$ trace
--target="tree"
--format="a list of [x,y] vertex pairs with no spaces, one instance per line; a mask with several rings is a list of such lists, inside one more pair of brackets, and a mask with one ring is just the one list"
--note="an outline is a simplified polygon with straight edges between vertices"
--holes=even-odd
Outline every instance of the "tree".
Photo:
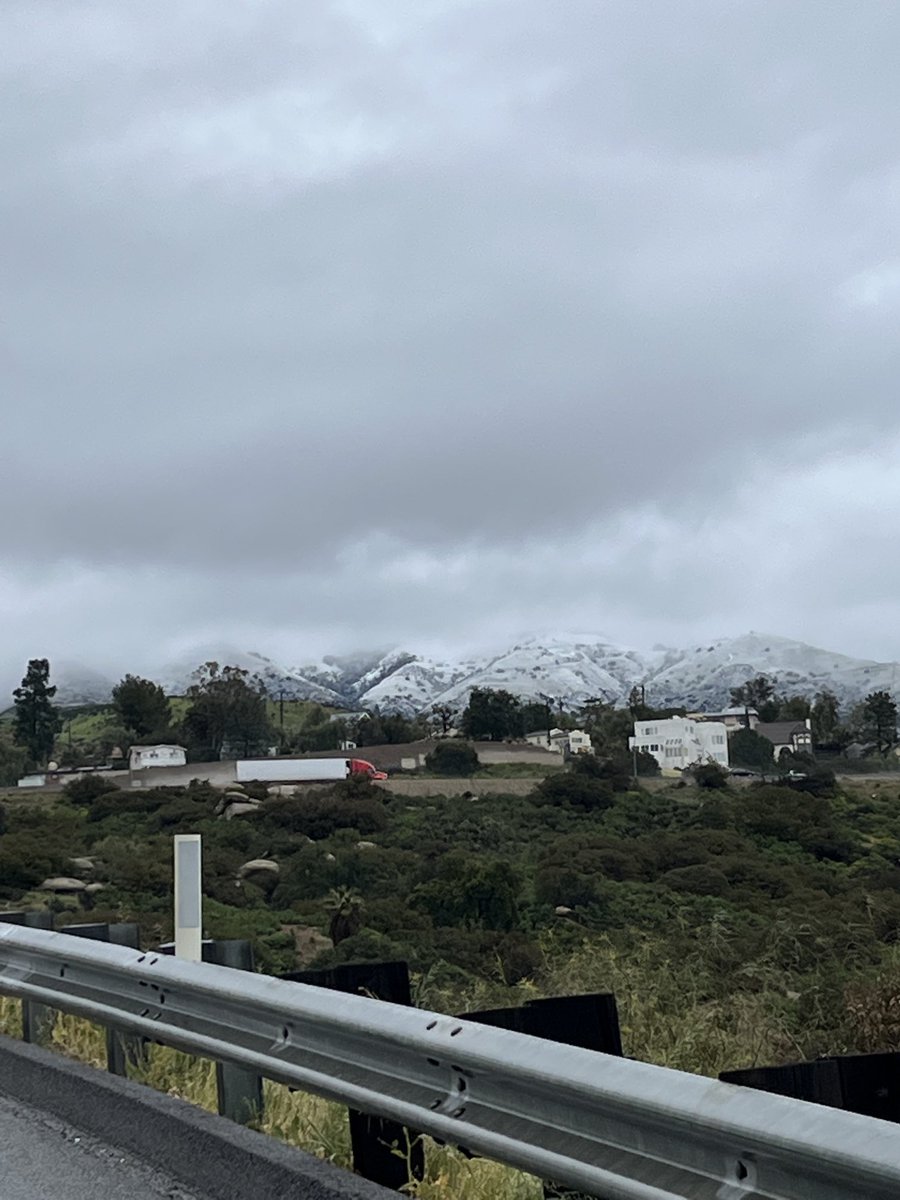
[[14,787],[24,772],[25,768],[27,752],[24,748],[17,748],[4,741],[0,741],[0,787]]
[[814,744],[818,745],[833,742],[839,725],[839,703],[836,695],[828,689],[824,689],[816,695],[811,711],[811,719]]
[[642,684],[633,686],[628,696],[627,706],[633,720],[637,721],[651,718],[654,714],[654,710],[646,702],[645,688]]
[[811,706],[808,698],[798,695],[779,698],[778,703],[779,707],[778,716],[778,721],[800,721],[810,717],[811,713]]
[[447,704],[433,705],[431,712],[434,725],[440,732],[441,736],[447,736],[452,726],[457,711],[450,705]]
[[428,735],[427,723],[419,718],[409,719],[399,714],[382,714],[376,708],[370,717],[360,719],[356,726],[353,739],[358,746],[389,744],[407,744]]
[[186,692],[191,703],[184,720],[184,731],[193,749],[217,759],[226,745],[230,747],[239,746],[244,754],[248,754],[271,743],[274,734],[268,718],[265,690],[262,682],[244,669],[228,666],[221,668],[214,662],[207,662],[195,674],[195,682]]
[[141,737],[166,730],[170,724],[171,714],[169,701],[163,689],[154,682],[128,674],[112,690],[113,705],[122,724],[136,736]]
[[661,776],[661,769],[659,763],[654,755],[645,750],[638,749],[633,755],[633,764],[636,776],[640,778],[649,778]]
[[59,710],[51,703],[57,689],[49,684],[49,663],[47,659],[35,659],[29,661],[21,686],[14,690],[14,742],[26,748],[31,759],[37,764],[46,763],[52,751],[56,736],[62,724]]
[[548,703],[535,700],[526,702],[521,705],[522,734],[538,732],[548,732],[553,725],[552,714],[552,706]]
[[876,743],[879,753],[886,754],[897,741],[897,706],[888,691],[876,691],[866,696],[863,705],[864,727],[868,736]]
[[592,700],[580,711],[579,718],[585,731],[590,734],[593,743],[599,754],[616,756],[628,753],[628,740],[634,729],[631,712],[626,708],[617,708],[612,704],[599,700]]
[[471,693],[468,705],[462,715],[461,725],[463,734],[468,738],[502,740],[523,735],[520,700],[510,692],[500,689],[474,688]]
[[746,714],[751,708],[756,710],[761,720],[766,721],[776,720],[778,713],[778,707],[774,700],[774,686],[771,680],[763,673],[747,680],[741,685],[730,690],[731,705],[744,707]]
[[742,728],[729,735],[729,758],[734,765],[748,768],[764,772],[774,767],[774,750],[772,742],[749,728]]

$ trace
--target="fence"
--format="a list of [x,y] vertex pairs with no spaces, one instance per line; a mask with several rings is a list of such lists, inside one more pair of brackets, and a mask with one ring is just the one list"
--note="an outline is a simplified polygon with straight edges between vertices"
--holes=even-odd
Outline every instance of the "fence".
[[608,1200],[894,1200],[900,1193],[900,1148],[895,1127],[884,1121],[632,1061],[580,1047],[551,1044],[527,1034],[321,988],[48,931],[0,924],[0,991],[33,1003],[74,1013],[137,1036],[166,1043],[338,1101],[356,1109]]

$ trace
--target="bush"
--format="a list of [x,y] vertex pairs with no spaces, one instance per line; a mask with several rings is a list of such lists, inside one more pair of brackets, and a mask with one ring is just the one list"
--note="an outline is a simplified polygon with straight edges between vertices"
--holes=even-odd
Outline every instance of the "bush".
[[578,754],[571,759],[571,770],[576,776],[608,783],[614,792],[627,792],[632,787],[631,762],[626,756],[600,756],[593,754]]
[[831,798],[835,796],[837,789],[835,773],[830,769],[823,767],[814,767],[806,771],[805,778],[789,779],[785,781],[793,790],[807,793],[814,796]]
[[726,769],[714,762],[709,762],[693,767],[691,772],[698,787],[705,789],[726,789],[728,782],[728,773]]
[[636,775],[640,778],[654,778],[661,776],[661,768],[656,758],[648,752],[643,750],[638,750],[635,756]]
[[426,756],[425,763],[427,769],[445,775],[465,777],[474,774],[479,769],[479,759],[476,751],[469,743],[460,741],[442,741]]
[[5,834],[0,845],[0,895],[10,896],[32,889],[49,876],[65,873],[67,865],[65,859],[51,840],[36,831],[30,831],[14,834]]
[[302,834],[317,840],[328,837],[340,829],[352,828],[363,834],[371,834],[384,829],[388,821],[384,804],[373,796],[351,797],[330,792],[323,794],[297,795],[269,801],[259,813],[250,815],[249,820],[259,822],[265,828],[287,830],[296,834]]
[[675,868],[665,873],[660,881],[673,890],[719,897],[726,895],[729,890],[729,881],[725,874],[711,865],[698,863]]
[[559,806],[563,806],[582,811],[599,811],[610,807],[614,802],[614,791],[612,783],[607,780],[590,777],[583,773],[563,772],[544,777],[535,790],[535,797],[538,803]]
[[119,790],[118,785],[98,774],[90,774],[73,780],[66,784],[61,791],[72,803],[89,805],[102,796]]

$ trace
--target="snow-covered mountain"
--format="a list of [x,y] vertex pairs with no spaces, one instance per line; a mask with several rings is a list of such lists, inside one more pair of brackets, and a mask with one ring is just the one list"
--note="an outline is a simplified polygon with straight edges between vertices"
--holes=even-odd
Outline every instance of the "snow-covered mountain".
[[62,706],[71,707],[79,705],[105,703],[109,701],[114,683],[108,676],[83,664],[68,660],[53,660],[51,664],[50,683],[56,686],[57,690],[54,702]]
[[650,674],[646,682],[649,700],[660,706],[683,704],[690,708],[709,709],[724,703],[732,689],[753,675],[764,674],[774,680],[778,693],[811,696],[826,687],[835,692],[844,705],[853,705],[875,690],[894,692],[898,681],[898,664],[856,659],[785,638],[755,633],[735,638],[718,640],[680,652],[661,669]]
[[[660,647],[648,652],[620,646],[597,634],[574,634],[529,638],[497,654],[466,660],[438,660],[410,655],[386,656],[355,676],[351,671],[333,679],[332,686],[355,706],[399,711],[410,715],[440,704],[461,709],[473,687],[503,688],[524,698],[538,699],[549,696],[571,709],[597,697],[613,703],[624,703],[634,685],[643,685],[647,701],[657,706],[683,706],[708,711],[728,704],[731,689],[760,672],[772,678],[779,693],[812,696],[825,687],[832,689],[845,707],[857,703],[872,690],[894,691],[900,681],[897,664],[855,659],[790,639],[753,633],[734,638],[725,638],[684,649]],[[303,668],[306,678],[316,678],[309,668]]]
[[[790,639],[754,633],[711,641],[683,649],[659,647],[649,652],[626,648],[598,634],[574,633],[531,637],[491,654],[463,658],[433,658],[395,649],[326,658],[303,667],[285,667],[271,658],[225,646],[201,647],[153,674],[169,694],[183,694],[199,664],[211,660],[243,668],[263,679],[270,695],[313,700],[340,707],[373,708],[412,714],[430,710],[436,703],[462,709],[473,687],[503,688],[526,699],[550,698],[572,709],[595,697],[622,704],[634,685],[643,685],[648,703],[710,711],[727,703],[731,689],[757,673],[769,675],[780,693],[812,696],[826,686],[835,692],[844,707],[857,703],[869,692],[882,689],[895,694],[900,682],[900,664],[856,659]],[[107,702],[114,681],[97,671],[71,663],[54,661],[51,666],[61,705]]]
[[270,696],[276,698],[281,694],[287,699],[314,700],[324,704],[341,706],[344,698],[339,692],[318,682],[306,678],[298,672],[281,666],[269,658],[258,653],[241,651],[229,646],[202,647],[165,667],[154,676],[169,695],[183,695],[194,681],[194,674],[200,665],[207,662],[217,662],[220,667],[231,666],[245,670],[262,680]]

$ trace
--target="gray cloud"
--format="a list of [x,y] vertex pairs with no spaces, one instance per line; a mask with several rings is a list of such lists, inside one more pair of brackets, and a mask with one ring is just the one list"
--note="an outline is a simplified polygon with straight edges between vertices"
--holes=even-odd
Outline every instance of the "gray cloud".
[[434,0],[414,8],[384,0],[295,4],[56,4],[9,0],[0,16],[5,55],[0,67],[3,260],[0,345],[7,396],[0,453],[0,602],[8,659],[67,644],[123,663],[195,640],[233,639],[291,653],[397,640],[468,641],[559,621],[644,640],[765,627],[880,656],[896,655],[891,478],[900,426],[895,394],[900,265],[894,222],[900,178],[900,15],[883,3],[628,3]]

